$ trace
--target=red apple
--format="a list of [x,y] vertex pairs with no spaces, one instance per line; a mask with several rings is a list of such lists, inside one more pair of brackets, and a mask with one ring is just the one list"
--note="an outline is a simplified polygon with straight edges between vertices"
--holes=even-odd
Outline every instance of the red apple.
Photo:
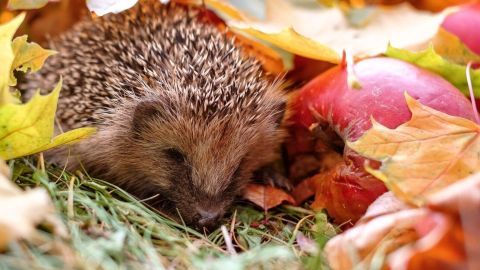
[[[296,135],[289,144],[290,153],[305,152],[305,141],[312,141],[308,136],[298,136],[315,126],[327,126],[334,130],[343,141],[347,140],[355,141],[367,130],[371,127],[371,117],[388,128],[395,128],[411,118],[411,114],[406,104],[404,91],[423,104],[448,114],[474,120],[471,103],[455,87],[438,75],[419,68],[411,64],[395,59],[379,57],[367,59],[359,62],[354,65],[355,74],[362,88],[352,89],[348,86],[346,65],[343,63],[318,76],[302,88],[292,102],[291,106],[293,110],[291,132]],[[366,159],[345,146],[343,153],[344,163],[334,168],[329,177],[317,186],[317,193],[314,205],[325,207],[336,222],[355,221],[363,215],[368,205],[387,190],[382,183],[364,170]],[[379,166],[378,162],[372,162],[373,166]],[[303,149],[294,148],[297,144]]]
[[480,54],[480,37],[479,33],[480,29],[480,2],[475,3],[463,6],[460,10],[454,13],[447,16],[442,25],[442,27],[451,33],[455,35],[468,47],[477,54]]

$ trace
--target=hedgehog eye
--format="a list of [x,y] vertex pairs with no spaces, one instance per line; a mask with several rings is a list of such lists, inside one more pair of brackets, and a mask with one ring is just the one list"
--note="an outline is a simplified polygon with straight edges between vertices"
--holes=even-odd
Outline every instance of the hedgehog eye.
[[282,102],[276,106],[277,108],[275,115],[276,119],[275,123],[277,128],[281,126],[285,114],[286,108],[286,102]]
[[165,155],[171,160],[180,163],[182,163],[186,161],[186,159],[185,155],[178,150],[174,148],[169,148],[164,150]]
[[241,172],[241,166],[239,165],[234,172],[232,176],[232,179],[236,179],[240,176]]
[[239,163],[232,176],[232,179],[236,179],[240,176],[242,172],[242,168],[245,162],[245,157],[241,159]]

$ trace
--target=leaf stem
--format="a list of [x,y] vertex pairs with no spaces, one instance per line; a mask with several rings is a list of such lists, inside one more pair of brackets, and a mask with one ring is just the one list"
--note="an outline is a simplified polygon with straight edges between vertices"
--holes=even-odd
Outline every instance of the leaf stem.
[[467,65],[466,70],[466,74],[467,80],[470,96],[471,101],[474,113],[475,119],[477,124],[480,124],[480,120],[478,111],[475,100],[474,92],[471,79],[470,71],[472,63],[472,61],[470,61]]

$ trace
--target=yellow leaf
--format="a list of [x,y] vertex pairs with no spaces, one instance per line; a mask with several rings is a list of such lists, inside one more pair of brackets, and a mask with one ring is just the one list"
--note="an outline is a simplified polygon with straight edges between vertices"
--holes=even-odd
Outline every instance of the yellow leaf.
[[473,52],[456,36],[447,31],[442,28],[440,28],[436,36],[432,41],[435,51],[450,61],[460,64],[465,65],[471,61],[476,62],[480,62],[480,55],[478,55]]
[[7,23],[0,25],[0,105],[11,102],[13,98],[9,91],[10,71],[10,67],[14,60],[14,55],[11,43],[14,34],[20,25],[24,21],[25,14],[22,13]]
[[233,24],[233,28],[244,31],[252,36],[264,41],[268,42],[286,51],[309,58],[313,59],[326,61],[334,63],[338,63],[341,59],[339,54],[327,46],[299,34],[291,27],[283,29],[279,31],[269,32],[254,28],[255,27],[246,27],[239,24]]
[[53,138],[53,140],[49,143],[31,151],[31,152],[22,155],[29,155],[47,150],[58,146],[71,144],[87,138],[96,132],[96,128],[90,127],[83,127],[85,128],[80,128],[68,131],[69,132],[63,133]]
[[423,204],[425,196],[440,190],[449,185],[461,179],[480,171],[480,126],[473,122],[463,118],[451,116],[423,105],[406,94],[406,100],[409,108],[412,113],[412,119],[394,129],[386,128],[372,119],[373,126],[361,138],[354,142],[347,142],[348,146],[362,155],[372,159],[382,161],[382,165],[379,170],[368,169],[371,173],[385,182],[391,191],[400,198],[408,202],[419,205]]
[[38,91],[28,103],[24,104],[7,104],[0,106],[0,158],[6,159],[10,159],[22,156],[31,153],[33,149],[37,149],[51,142],[53,136],[54,126],[54,120],[58,97],[61,86],[61,80],[50,94],[42,96]]
[[10,86],[16,85],[16,79],[13,73],[14,70],[18,70],[26,73],[29,69],[32,72],[36,72],[41,68],[47,57],[56,53],[55,51],[43,49],[42,47],[35,43],[28,43],[26,35],[19,37],[15,38],[12,44],[14,55],[14,59],[11,66],[10,79]]

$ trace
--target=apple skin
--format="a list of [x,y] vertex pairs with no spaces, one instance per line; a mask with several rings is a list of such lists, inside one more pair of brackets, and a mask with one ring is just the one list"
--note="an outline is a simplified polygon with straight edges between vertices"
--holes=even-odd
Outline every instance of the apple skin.
[[462,6],[458,11],[447,16],[441,26],[446,30],[455,35],[473,52],[480,55],[480,37],[479,33],[480,25],[480,2],[475,3]]
[[[404,91],[425,105],[448,114],[474,120],[472,107],[468,99],[457,89],[447,81],[435,74],[400,60],[382,57],[364,59],[354,65],[355,74],[361,86],[358,90],[348,87],[346,65],[343,63],[318,76],[301,88],[291,102],[292,114],[290,132],[294,135],[287,145],[290,155],[308,152],[307,145],[313,145],[310,130],[314,126],[329,126],[345,141],[355,141],[367,130],[371,128],[371,117],[388,128],[395,128],[409,120],[412,116],[406,104]],[[361,217],[372,202],[387,190],[383,183],[365,171],[364,167],[367,160],[373,168],[380,166],[379,162],[368,160],[347,147],[343,147],[343,162],[329,172],[329,176],[316,185],[316,198],[312,208],[325,208],[336,223],[353,223]]]

